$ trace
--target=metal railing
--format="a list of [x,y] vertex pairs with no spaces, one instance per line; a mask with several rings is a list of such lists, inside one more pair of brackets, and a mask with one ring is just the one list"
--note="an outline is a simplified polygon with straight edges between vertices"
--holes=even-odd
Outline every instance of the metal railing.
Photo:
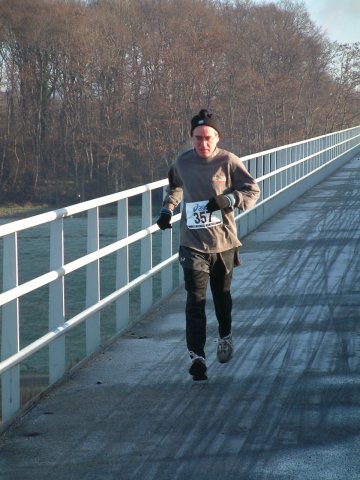
[[[2,426],[11,421],[26,404],[21,397],[21,364],[48,346],[48,371],[46,388],[61,379],[69,368],[66,364],[66,335],[79,325],[85,324],[85,359],[101,347],[101,312],[110,305],[115,305],[115,335],[121,332],[131,324],[129,294],[135,289],[139,290],[139,314],[145,314],[154,304],[153,278],[160,276],[159,298],[165,298],[179,282],[179,274],[173,267],[178,256],[171,229],[158,233],[161,244],[159,258],[155,262],[153,238],[158,230],[153,217],[153,197],[155,192],[161,193],[168,183],[166,179],[160,181],[0,226],[0,236],[3,240],[3,291],[0,295],[0,306],[2,310],[1,333],[1,408]],[[236,218],[239,236],[243,237],[303,193],[330,174],[360,151],[360,126],[259,153],[242,158],[245,165],[258,182],[261,189],[261,198],[253,209],[239,214]],[[46,224],[50,226],[48,239],[49,265],[48,271],[28,281],[19,282],[19,264],[18,235],[25,230],[38,227]],[[24,296],[35,292],[42,287],[48,288],[48,324],[46,333],[20,348],[21,319],[19,303]],[[64,222],[68,219],[86,213],[87,233],[86,254],[66,263],[64,259]],[[82,311],[67,319],[65,313],[66,298],[65,279],[70,273],[86,268],[85,283],[85,299]],[[114,218],[115,240],[107,245],[100,247],[100,208],[111,205],[117,207]],[[115,289],[101,299],[101,262],[110,255],[115,255]],[[133,233],[129,233],[129,201],[133,198],[141,198],[141,219],[139,229]],[[139,274],[130,281],[129,270],[131,266],[129,246],[139,244]],[[173,216],[174,225],[180,220],[180,212]]]

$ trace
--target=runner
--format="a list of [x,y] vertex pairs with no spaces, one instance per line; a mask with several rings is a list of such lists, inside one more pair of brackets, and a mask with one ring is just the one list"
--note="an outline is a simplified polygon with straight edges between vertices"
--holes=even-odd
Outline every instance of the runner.
[[218,147],[220,139],[220,125],[216,116],[203,109],[191,121],[191,132],[194,148],[180,155],[169,169],[169,185],[157,223],[160,229],[172,228],[171,218],[175,209],[183,198],[184,202],[180,224],[180,238],[179,261],[183,268],[185,285],[187,293],[186,310],[186,339],[191,361],[189,372],[195,381],[207,379],[207,371],[205,350],[206,336],[206,321],[205,304],[207,287],[209,280],[218,324],[219,337],[217,347],[218,362],[225,363],[231,359],[233,353],[232,326],[232,300],[230,290],[234,265],[239,265],[238,248],[241,244],[237,236],[237,230],[234,218],[234,207],[242,211],[251,208],[259,197],[260,191],[255,179],[251,176],[237,156]]

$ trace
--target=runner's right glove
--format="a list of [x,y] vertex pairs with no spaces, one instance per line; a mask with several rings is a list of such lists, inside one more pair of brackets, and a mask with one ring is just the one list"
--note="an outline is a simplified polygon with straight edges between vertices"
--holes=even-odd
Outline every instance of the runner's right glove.
[[163,230],[170,228],[172,228],[171,222],[172,212],[164,207],[161,209],[160,216],[156,222],[160,229]]

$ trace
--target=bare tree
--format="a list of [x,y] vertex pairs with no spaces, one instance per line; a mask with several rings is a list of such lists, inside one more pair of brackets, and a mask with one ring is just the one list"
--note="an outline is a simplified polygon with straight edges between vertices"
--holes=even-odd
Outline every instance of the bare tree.
[[60,200],[93,197],[162,177],[178,152],[189,145],[188,119],[203,106],[215,111],[221,117],[223,126],[223,144],[242,155],[354,125],[359,121],[359,45],[341,45],[330,43],[312,23],[303,4],[286,0],[258,5],[249,0],[223,1],[197,0],[97,0],[82,2],[75,0],[1,0],[0,5],[0,175],[2,199],[11,198]]

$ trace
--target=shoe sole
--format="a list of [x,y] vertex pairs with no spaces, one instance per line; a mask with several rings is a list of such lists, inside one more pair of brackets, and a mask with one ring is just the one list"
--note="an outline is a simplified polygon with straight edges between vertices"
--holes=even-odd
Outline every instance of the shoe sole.
[[195,361],[191,366],[189,370],[190,375],[192,375],[194,381],[198,381],[207,380],[208,378],[206,373],[207,369],[206,365],[203,362],[199,361]]

